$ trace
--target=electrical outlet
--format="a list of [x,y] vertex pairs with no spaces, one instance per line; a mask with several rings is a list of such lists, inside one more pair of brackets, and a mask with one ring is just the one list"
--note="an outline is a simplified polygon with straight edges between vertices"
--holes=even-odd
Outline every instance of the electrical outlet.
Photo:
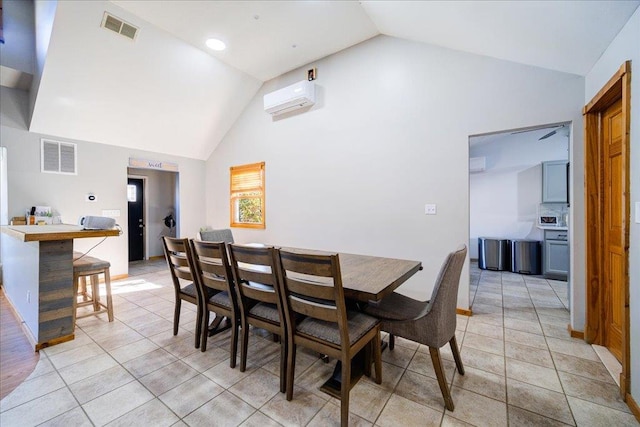
[[118,209],[114,209],[110,210],[102,210],[102,216],[116,218],[116,217],[120,217],[120,210]]
[[437,213],[437,208],[436,204],[425,204],[425,214],[428,215],[436,215]]

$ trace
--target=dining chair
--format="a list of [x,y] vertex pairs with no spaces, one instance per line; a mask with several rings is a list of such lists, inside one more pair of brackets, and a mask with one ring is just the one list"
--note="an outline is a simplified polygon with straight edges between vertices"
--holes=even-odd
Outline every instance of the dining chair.
[[224,242],[228,244],[234,243],[233,235],[231,229],[215,229],[213,230],[200,231],[200,240],[205,241]]
[[456,304],[461,271],[466,259],[467,247],[464,245],[448,255],[443,264],[434,286],[430,300],[422,302],[395,292],[378,303],[371,302],[364,308],[365,312],[380,319],[382,323],[382,330],[390,333],[389,344],[389,349],[394,350],[394,337],[398,336],[428,346],[436,375],[447,410],[454,411],[454,405],[446,380],[440,356],[440,348],[448,342],[450,346],[459,374],[464,375],[464,369],[455,335],[456,325]]
[[[281,293],[284,299],[288,346],[286,399],[292,401],[297,345],[302,346],[337,359],[341,362],[341,426],[348,426],[349,406],[349,393],[352,386],[351,379],[351,361],[356,354],[362,350],[370,354],[372,344],[375,367],[375,382],[381,384],[381,354],[380,323],[378,319],[358,311],[347,308],[342,283],[339,258],[337,254],[325,255],[297,253],[279,249],[279,255],[281,272],[280,279]],[[365,373],[370,375],[370,363],[366,363]]]
[[225,242],[208,242],[191,239],[190,243],[191,247],[192,263],[196,283],[202,299],[203,305],[202,311],[200,348],[202,352],[206,351],[209,328],[210,311],[216,313],[215,325],[220,326],[221,322],[225,317],[229,320],[231,331],[230,367],[235,369],[237,352],[238,316],[238,310],[235,292],[233,289],[232,274],[227,254]]
[[284,393],[286,384],[286,356],[287,352],[285,323],[283,319],[283,310],[278,283],[277,253],[275,248],[271,246],[248,246],[233,244],[228,246],[233,277],[240,313],[241,332],[240,361],[240,371],[244,372],[246,367],[249,330],[249,325],[266,330],[279,337],[280,347],[280,391]]
[[203,316],[202,304],[199,303],[200,296],[194,280],[192,268],[189,239],[185,238],[174,238],[163,235],[163,246],[165,255],[174,287],[175,293],[175,305],[173,327],[173,336],[177,335],[178,331],[182,300],[196,305],[197,309],[195,337],[195,347],[200,348],[202,314]]

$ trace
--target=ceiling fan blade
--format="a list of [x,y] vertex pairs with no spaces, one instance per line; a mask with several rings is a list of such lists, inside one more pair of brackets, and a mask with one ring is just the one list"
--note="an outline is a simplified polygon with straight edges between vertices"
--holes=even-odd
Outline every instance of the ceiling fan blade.
[[556,134],[557,132],[557,130],[554,130],[544,135],[538,139],[539,141],[542,140],[546,139]]

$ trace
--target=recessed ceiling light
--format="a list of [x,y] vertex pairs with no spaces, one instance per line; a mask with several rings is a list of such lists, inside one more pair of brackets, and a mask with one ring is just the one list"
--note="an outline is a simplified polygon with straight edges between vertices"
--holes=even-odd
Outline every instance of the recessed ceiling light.
[[222,41],[218,39],[213,38],[206,40],[206,45],[211,49],[217,51],[221,51],[225,49],[226,49],[226,44]]

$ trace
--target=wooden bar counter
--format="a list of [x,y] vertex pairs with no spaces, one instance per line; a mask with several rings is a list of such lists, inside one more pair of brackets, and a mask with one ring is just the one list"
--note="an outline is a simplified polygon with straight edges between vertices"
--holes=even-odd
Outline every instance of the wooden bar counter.
[[1,226],[1,256],[3,267],[3,276],[2,285],[6,296],[23,321],[27,332],[34,344],[36,351],[58,343],[74,339],[73,308],[73,240],[77,238],[88,238],[118,236],[120,231],[116,229],[106,230],[83,230],[81,226],[62,224],[58,225]]

